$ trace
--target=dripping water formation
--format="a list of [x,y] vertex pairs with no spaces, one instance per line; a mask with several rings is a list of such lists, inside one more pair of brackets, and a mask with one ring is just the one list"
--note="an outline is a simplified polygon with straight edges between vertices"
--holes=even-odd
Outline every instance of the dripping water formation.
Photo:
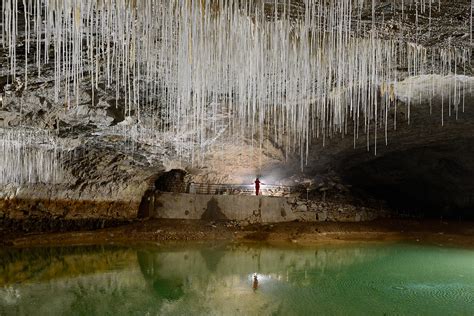
[[[308,199],[363,200],[376,200],[375,204],[399,210],[424,209],[421,213],[433,216],[471,216],[474,204],[473,165],[473,28],[474,0],[243,0],[166,1],[162,0],[1,0],[0,31],[0,200],[17,200],[28,211],[31,195],[37,204],[54,201],[79,201],[93,207],[96,217],[134,218],[139,205],[158,205],[142,199],[155,199],[156,181],[166,170],[186,170],[180,192],[205,184],[210,192],[209,185],[237,184],[253,185],[256,176],[261,176],[263,183],[293,186]],[[85,216],[66,212],[64,216]]]
[[[432,16],[442,14],[443,1],[382,1],[383,5],[379,10],[380,1],[338,1],[296,0],[278,1],[250,0],[241,2],[225,0],[203,1],[175,1],[171,4],[155,0],[137,1],[84,1],[2,0],[2,46],[8,57],[8,79],[13,85],[20,84],[26,89],[49,70],[54,88],[54,102],[68,108],[80,106],[83,81],[87,79],[92,98],[101,85],[116,93],[116,99],[122,100],[124,115],[134,120],[137,129],[127,128],[122,131],[138,139],[151,137],[155,140],[168,133],[172,134],[178,156],[195,164],[203,164],[206,153],[215,142],[226,137],[249,138],[256,147],[269,137],[287,152],[298,152],[304,166],[312,138],[326,139],[351,133],[355,139],[365,137],[368,149],[377,150],[377,144],[388,143],[388,130],[397,128],[396,107],[400,100],[407,109],[407,121],[412,107],[418,103],[420,97],[411,93],[415,85],[402,79],[409,77],[428,76],[452,76],[450,80],[438,80],[432,77],[428,98],[442,94],[450,115],[458,116],[464,109],[464,95],[472,90],[472,82],[461,77],[471,70],[472,40],[460,45],[450,37],[439,45],[426,46],[430,40],[410,28],[415,17],[415,28],[426,15],[431,20],[422,27],[436,28],[431,22]],[[472,3],[467,21],[458,21],[472,39]]]

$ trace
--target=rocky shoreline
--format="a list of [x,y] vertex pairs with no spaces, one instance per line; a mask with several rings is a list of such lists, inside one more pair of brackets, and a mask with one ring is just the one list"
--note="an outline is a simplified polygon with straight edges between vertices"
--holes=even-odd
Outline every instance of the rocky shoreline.
[[28,234],[34,233],[38,234],[43,233],[61,232],[80,231],[89,231],[125,225],[132,223],[132,220],[94,219],[79,219],[71,220],[73,219],[49,218],[30,218],[21,220],[5,218],[0,220],[0,232],[15,232],[18,234]]
[[[314,223],[294,222],[273,224],[244,226],[232,221],[213,222],[194,220],[162,220],[150,219],[131,222],[105,222],[106,225],[119,225],[115,227],[103,228],[95,226],[98,222],[87,222],[91,228],[82,227],[82,231],[70,231],[42,233],[36,232],[27,233],[13,230],[6,230],[0,231],[1,243],[4,247],[30,247],[117,244],[125,245],[138,244],[151,244],[175,242],[195,242],[218,241],[302,245],[381,242],[401,242],[426,243],[441,246],[458,246],[474,248],[474,222],[449,222],[429,220],[420,221],[416,220],[385,219],[368,222],[346,223],[324,222]],[[85,222],[75,222],[84,224]]]

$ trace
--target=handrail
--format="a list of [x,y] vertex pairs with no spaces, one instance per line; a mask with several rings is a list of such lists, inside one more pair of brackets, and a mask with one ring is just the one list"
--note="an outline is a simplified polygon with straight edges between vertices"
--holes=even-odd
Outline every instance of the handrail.
[[[220,184],[198,183],[192,182],[188,184],[186,192],[192,194],[222,195],[256,195],[255,185],[247,184]],[[259,195],[268,196],[287,196],[291,194],[292,190],[290,186],[261,184],[260,186]]]

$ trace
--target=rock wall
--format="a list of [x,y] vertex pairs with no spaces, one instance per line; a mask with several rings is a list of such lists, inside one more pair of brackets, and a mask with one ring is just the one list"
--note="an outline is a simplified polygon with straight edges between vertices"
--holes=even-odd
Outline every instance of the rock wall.
[[0,184],[0,228],[5,227],[16,228],[20,225],[28,230],[49,230],[43,225],[37,226],[35,222],[45,222],[47,226],[62,227],[64,222],[77,222],[71,228],[90,229],[98,226],[82,225],[81,221],[97,223],[100,228],[105,222],[129,221],[138,217],[140,204],[145,194],[154,185],[154,181],[162,171],[159,166],[140,161],[141,157],[102,148],[96,149],[92,148],[76,154],[72,153],[68,159],[64,161],[65,180],[61,183],[53,184],[37,183],[17,185],[13,184]]
[[91,195],[82,197],[68,197],[70,191],[66,189],[60,190],[45,186],[34,186],[17,189],[13,188],[10,190],[3,190],[0,194],[0,218],[8,218],[16,220],[21,220],[31,218],[46,218],[74,220],[75,219],[130,219],[136,217],[141,199],[141,195],[126,197],[116,200],[111,198],[116,196],[114,195],[109,199],[98,192],[95,196]]
[[[182,141],[182,136],[171,132],[152,137],[157,130],[138,127],[155,126],[157,109],[140,115],[140,125],[136,114],[127,110],[127,103],[104,81],[95,84],[89,73],[85,72],[76,100],[69,100],[63,94],[56,100],[54,85],[54,63],[44,64],[40,75],[36,70],[34,48],[26,57],[25,48],[24,23],[20,21],[17,42],[17,79],[11,79],[7,47],[0,47],[0,128],[18,130],[26,127],[54,132],[64,150],[74,150],[73,158],[63,161],[67,174],[63,186],[36,184],[16,187],[0,184],[0,219],[15,220],[46,218],[72,220],[89,219],[127,219],[136,217],[139,208],[144,210],[140,215],[145,217],[155,210],[152,202],[154,195],[152,190],[146,195],[151,201],[141,200],[148,188],[147,179],[160,172],[163,166],[192,167],[177,155],[176,144]],[[470,92],[458,97],[462,104],[462,113],[455,115],[448,103],[446,95],[424,100],[422,105],[411,105],[410,114],[405,103],[409,94],[414,101],[432,90],[432,81],[437,82],[441,79],[454,83],[453,89],[460,88],[452,77],[409,77],[408,70],[400,67],[397,90],[399,102],[397,111],[389,113],[388,124],[393,127],[397,116],[399,128],[388,128],[388,147],[383,142],[384,129],[379,129],[377,156],[374,150],[376,129],[353,140],[352,125],[347,126],[348,136],[313,140],[306,158],[305,173],[302,177],[324,185],[314,188],[325,196],[334,191],[346,191],[345,187],[339,188],[339,181],[319,181],[320,174],[331,169],[363,196],[372,196],[389,202],[397,211],[409,214],[414,206],[425,209],[423,214],[456,217],[474,214],[473,178],[474,174],[474,110],[474,95]],[[270,132],[259,150],[253,146],[254,140],[232,138],[215,147],[209,152],[205,163],[195,173],[193,181],[205,183],[251,183],[257,174],[276,180],[291,179],[300,173],[301,161],[298,153],[285,152],[284,147],[277,146]],[[393,4],[396,14],[392,16],[385,0],[376,4],[376,20],[385,19],[392,27],[381,30],[380,37],[391,36],[394,31],[401,40],[417,43],[426,47],[472,47],[468,36],[464,36],[466,24],[452,21],[469,21],[470,3],[466,0],[447,0],[440,3],[440,12],[436,12],[436,28],[428,28],[429,20],[415,18],[420,13],[412,8],[403,12],[412,18],[398,19],[402,11],[400,5]],[[337,202],[300,202],[288,212],[306,208],[312,211],[308,216],[317,216],[318,220],[343,220],[371,219],[370,211]],[[403,79],[418,80],[413,89],[403,89]],[[30,77],[27,84],[22,82],[26,68],[22,60],[28,60]],[[468,66],[463,72],[471,77],[474,69]],[[169,190],[178,191],[183,189],[171,184]],[[432,72],[443,73],[437,64]],[[166,114],[161,123],[166,124]]]
[[[118,193],[107,196],[103,190],[96,190],[95,194],[80,194],[72,188],[43,185],[35,185],[19,188],[4,186],[0,188],[0,234],[2,230],[17,232],[37,232],[83,230],[89,230],[115,226],[125,223],[137,218],[140,203],[142,198],[142,194],[146,189],[146,182],[140,185],[132,184],[126,190],[120,190],[116,187]],[[129,193],[125,194],[128,189]]]
[[310,222],[325,221],[356,222],[373,220],[377,218],[389,216],[386,211],[340,203],[316,201],[282,197],[248,196],[214,195],[197,195],[177,193],[168,193],[160,192],[155,194],[149,204],[153,209],[150,213],[152,217],[166,219],[197,219],[218,221],[223,220],[234,220],[244,224],[285,222],[296,221]]

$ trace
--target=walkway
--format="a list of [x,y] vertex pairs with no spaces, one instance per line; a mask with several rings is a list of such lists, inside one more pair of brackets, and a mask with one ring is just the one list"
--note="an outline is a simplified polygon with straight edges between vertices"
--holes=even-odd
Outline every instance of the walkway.
[[[255,185],[224,184],[218,184],[196,183],[190,183],[187,189],[187,193],[194,194],[219,195],[255,195]],[[292,191],[292,187],[288,186],[278,185],[266,185],[260,185],[260,195],[267,196],[289,196]]]

